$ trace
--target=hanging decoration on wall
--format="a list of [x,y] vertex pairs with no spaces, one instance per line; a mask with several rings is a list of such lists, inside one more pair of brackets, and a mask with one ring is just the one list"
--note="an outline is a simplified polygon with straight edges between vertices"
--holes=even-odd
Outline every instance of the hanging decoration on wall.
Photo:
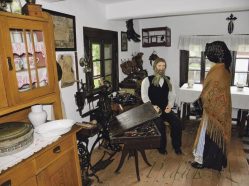
[[133,20],[131,19],[127,21],[126,20],[127,34],[127,39],[130,41],[131,38],[134,42],[140,42],[140,35],[136,33],[133,27]]
[[234,25],[233,20],[234,22],[237,18],[238,17],[234,17],[233,14],[230,14],[230,17],[228,17],[225,19],[229,21],[228,26],[228,33],[231,34],[232,33],[234,29]]
[[150,62],[151,67],[152,66],[152,62],[154,62],[158,57],[159,59],[159,57],[156,52],[157,51],[153,51],[153,52],[150,56],[149,58]]
[[0,3],[0,11],[7,11],[7,10],[8,6],[7,8],[8,4],[12,3],[12,0],[1,0]]
[[75,81],[73,66],[73,59],[71,55],[59,55],[59,57],[58,62],[61,67],[62,71],[61,88],[67,87],[73,85]]

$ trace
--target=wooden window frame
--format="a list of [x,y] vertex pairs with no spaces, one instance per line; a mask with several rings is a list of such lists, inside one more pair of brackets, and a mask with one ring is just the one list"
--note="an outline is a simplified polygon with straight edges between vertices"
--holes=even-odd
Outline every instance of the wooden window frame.
[[[189,55],[189,51],[181,50],[180,51],[180,84],[179,82],[180,87],[185,83],[189,82],[188,81],[189,62],[189,60],[191,57]],[[237,60],[236,55],[237,53],[234,51],[231,52],[232,58],[232,60],[230,68],[231,74],[231,85],[234,85],[235,72],[236,58]],[[205,52],[201,52],[201,71],[200,84],[202,84],[205,78],[205,67],[206,61],[205,63],[206,57],[204,53]],[[247,86],[249,86],[249,74],[247,77]],[[248,72],[249,70],[249,63],[248,65]]]
[[[88,59],[89,67],[93,70],[93,66],[92,55],[91,45],[97,41],[104,45],[107,41],[112,44],[112,85],[113,91],[117,91],[118,89],[119,80],[118,59],[118,32],[107,30],[97,29],[95,28],[83,27],[83,35],[84,41],[85,55]],[[86,79],[87,87],[89,87],[89,90],[96,94],[100,91],[99,87],[94,89],[93,75],[93,71],[90,71],[92,72],[86,73]],[[104,74],[104,67],[105,66],[101,66],[101,74]],[[101,56],[103,56],[104,50],[101,46]],[[100,59],[101,61],[105,59]],[[100,64],[104,65],[104,63]]]

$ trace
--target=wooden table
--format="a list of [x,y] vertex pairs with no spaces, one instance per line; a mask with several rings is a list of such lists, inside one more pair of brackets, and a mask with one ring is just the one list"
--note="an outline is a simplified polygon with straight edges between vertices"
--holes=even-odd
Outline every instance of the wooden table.
[[138,127],[146,124],[150,124],[155,125],[154,121],[152,121],[158,117],[158,115],[151,104],[152,103],[146,103],[131,109],[119,115],[111,122],[110,127],[110,136],[112,143],[119,144],[124,144],[120,161],[118,166],[115,172],[119,172],[122,166],[127,155],[135,155],[135,161],[136,173],[138,181],[140,181],[138,161],[138,151],[140,152],[146,164],[150,166],[145,153],[145,149],[150,149],[159,148],[160,144],[160,133],[155,126],[156,131],[157,129],[157,135],[138,136],[134,137],[129,137],[122,135],[127,131],[136,127]]

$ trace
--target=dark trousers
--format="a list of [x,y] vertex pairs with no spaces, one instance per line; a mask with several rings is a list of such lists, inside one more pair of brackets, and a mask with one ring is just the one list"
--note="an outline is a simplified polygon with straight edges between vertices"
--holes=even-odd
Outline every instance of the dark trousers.
[[180,149],[181,145],[182,131],[182,125],[180,120],[177,116],[172,110],[170,113],[167,113],[163,112],[162,114],[155,122],[158,129],[161,134],[160,145],[160,149],[162,150],[166,150],[167,139],[166,136],[166,128],[164,122],[165,121],[167,121],[170,125],[171,134],[170,132],[171,137],[172,145],[175,150]]

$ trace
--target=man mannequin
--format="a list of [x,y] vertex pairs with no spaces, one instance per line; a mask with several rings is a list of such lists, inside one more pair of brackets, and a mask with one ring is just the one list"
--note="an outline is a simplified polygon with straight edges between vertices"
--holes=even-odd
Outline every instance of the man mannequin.
[[162,112],[161,116],[156,120],[156,124],[161,134],[159,153],[163,154],[167,154],[166,147],[166,134],[164,121],[167,121],[170,125],[171,129],[171,133],[172,145],[174,149],[176,154],[182,154],[181,147],[181,142],[182,130],[181,123],[179,119],[173,111],[171,110],[174,104],[175,96],[175,92],[173,87],[168,76],[165,76],[166,65],[166,61],[162,58],[157,58],[153,65],[154,75],[147,77],[142,81],[141,90],[141,96],[144,103],[148,102],[150,101],[154,107],[158,112]]

